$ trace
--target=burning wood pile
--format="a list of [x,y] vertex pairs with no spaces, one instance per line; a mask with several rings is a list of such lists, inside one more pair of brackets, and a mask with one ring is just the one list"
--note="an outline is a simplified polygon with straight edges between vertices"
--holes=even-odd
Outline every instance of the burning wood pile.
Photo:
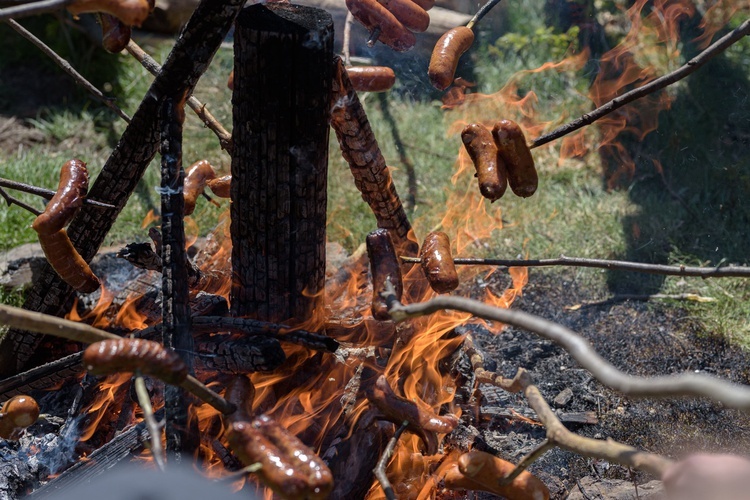
[[[750,389],[700,374],[647,378],[626,375],[600,356],[582,336],[560,325],[508,308],[526,280],[526,269],[512,269],[513,286],[492,305],[457,296],[434,297],[460,288],[456,265],[474,262],[453,258],[448,234],[433,230],[419,245],[357,93],[357,87],[381,90],[393,81],[382,69],[364,78],[333,54],[332,24],[325,12],[283,3],[242,7],[243,1],[203,2],[188,24],[112,154],[89,191],[86,164],[77,158],[63,165],[57,190],[33,224],[50,265],[36,281],[23,309],[0,306],[0,323],[12,328],[2,340],[0,394],[7,398],[0,412],[0,438],[20,439],[42,412],[47,425],[54,420],[44,406],[59,392],[70,409],[56,436],[72,449],[55,471],[57,478],[24,477],[18,490],[47,479],[46,491],[62,488],[81,474],[98,472],[148,446],[143,455],[163,469],[173,461],[194,462],[216,477],[233,474],[242,489],[247,481],[283,498],[449,498],[467,491],[483,491],[512,499],[550,499],[546,482],[526,469],[549,450],[559,448],[639,469],[663,480],[676,496],[691,485],[689,470],[732,464],[734,472],[750,470],[748,462],[736,457],[704,456],[680,462],[617,442],[580,436],[565,427],[522,366],[512,379],[486,368],[482,351],[457,327],[482,320],[524,328],[558,344],[599,382],[631,397],[701,396],[744,411],[750,408]],[[105,306],[97,326],[57,317],[69,312],[72,294],[106,293],[88,264],[157,150],[161,155],[162,230],[149,232],[153,244],[129,244],[120,255],[151,275],[128,305]],[[182,169],[182,125],[189,96],[235,18],[234,126],[231,137],[196,105],[232,155],[231,175],[219,175],[206,159]],[[528,143],[520,125],[501,118],[491,126],[471,122],[460,135],[476,170],[480,195],[494,203],[507,189],[524,198],[535,194],[539,181],[530,149],[546,142],[552,134]],[[481,383],[524,397],[546,436],[517,464],[477,449],[467,434],[473,408],[456,393]],[[329,125],[333,128],[356,185],[378,221],[364,248],[326,278],[326,186]],[[353,1],[346,4],[379,40],[400,51],[413,44],[413,31],[423,30],[430,3]],[[226,238],[215,237],[193,261],[187,258],[183,218],[192,213],[207,188],[218,197],[231,199],[231,227]],[[430,76],[442,90],[452,83],[458,58],[474,42],[471,29],[480,17],[439,43]],[[658,271],[682,275],[723,276],[750,274],[744,266],[714,269],[661,266]],[[137,312],[137,323],[114,323],[128,306]],[[24,443],[25,450],[55,448],[52,439]],[[122,44],[145,64],[153,66],[132,41]],[[128,26],[143,20],[105,9]],[[90,2],[73,2],[73,11],[101,10]],[[59,389],[36,399],[21,393],[53,388]],[[578,265],[609,267],[614,263],[588,260]],[[526,266],[544,262],[515,261],[497,265]],[[41,334],[67,339],[69,343],[46,341]],[[653,273],[659,266],[632,266]],[[736,488],[731,479],[720,487]]]

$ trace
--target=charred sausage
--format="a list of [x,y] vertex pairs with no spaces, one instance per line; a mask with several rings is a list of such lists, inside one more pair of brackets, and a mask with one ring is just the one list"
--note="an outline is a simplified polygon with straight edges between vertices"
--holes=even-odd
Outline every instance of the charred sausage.
[[487,128],[480,124],[473,123],[466,126],[463,130],[461,135],[463,143],[475,167],[481,195],[493,202],[502,197],[507,188],[507,173],[504,160],[498,154],[498,149],[491,133]]
[[493,128],[492,133],[496,143],[500,157],[504,160],[508,175],[508,182],[514,194],[520,197],[528,197],[534,194],[538,186],[538,176],[533,159],[523,133],[517,123],[510,120],[500,120]]
[[44,212],[33,221],[32,228],[40,235],[46,235],[58,232],[72,219],[76,212],[82,205],[88,189],[89,178],[86,164],[80,160],[74,158],[63,165],[60,172],[60,178],[57,191],[47,205]]
[[458,276],[450,250],[450,241],[447,233],[436,231],[428,234],[424,241],[420,251],[421,267],[433,290],[438,293],[448,293],[456,289],[459,284]]
[[428,69],[428,75],[434,87],[440,90],[444,90],[448,88],[453,81],[455,72],[460,58],[471,46],[474,40],[474,34],[472,30],[464,26],[461,26],[451,29],[441,36],[436,45],[432,53]]
[[367,252],[370,262],[373,285],[373,296],[371,308],[373,317],[380,320],[391,320],[386,301],[382,294],[385,289],[386,280],[389,280],[394,287],[397,299],[400,301],[403,291],[402,277],[398,259],[390,235],[386,229],[381,228],[369,233],[366,239]]
[[90,345],[83,353],[83,363],[86,370],[93,375],[105,375],[120,372],[132,372],[139,370],[142,374],[156,377],[169,384],[178,385],[186,379],[188,374],[188,369],[181,357],[175,352],[167,349],[159,343],[142,339],[123,338],[123,339],[101,341]]
[[87,263],[74,247],[65,230],[64,228],[54,233],[48,234],[39,234],[40,245],[48,261],[59,277],[77,291],[83,293],[92,293],[99,288],[100,282]]
[[359,92],[383,92],[392,88],[395,83],[396,76],[392,68],[381,66],[358,66],[345,68],[355,90]]

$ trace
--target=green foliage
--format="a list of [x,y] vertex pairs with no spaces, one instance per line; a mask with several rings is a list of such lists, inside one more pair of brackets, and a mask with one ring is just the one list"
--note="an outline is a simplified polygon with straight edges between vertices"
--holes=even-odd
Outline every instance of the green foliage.
[[578,51],[578,35],[580,30],[577,26],[573,26],[565,33],[555,33],[553,27],[539,27],[531,33],[515,32],[510,32],[503,35],[492,45],[488,46],[487,50],[489,55],[503,59],[508,51],[521,57],[525,54],[544,54],[549,61],[559,61],[568,53]]

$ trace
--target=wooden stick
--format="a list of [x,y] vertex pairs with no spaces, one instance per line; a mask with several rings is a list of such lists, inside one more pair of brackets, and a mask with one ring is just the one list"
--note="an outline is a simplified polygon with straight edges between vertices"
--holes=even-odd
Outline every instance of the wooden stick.
[[0,21],[31,16],[62,9],[74,2],[76,0],[43,0],[43,1],[24,3],[19,5],[0,9]]
[[[0,187],[3,187],[40,196],[48,200],[52,198],[55,194],[54,190],[47,189],[8,179],[0,178]],[[114,205],[109,204],[86,198],[84,198],[83,203],[104,208],[115,208]]]
[[737,28],[712,44],[698,55],[676,70],[615,98],[603,105],[573,121],[558,128],[533,140],[529,146],[531,149],[536,148],[588,125],[619,108],[631,102],[670,85],[686,77],[698,69],[715,56],[722,52],[735,43],[750,34],[750,19],[745,21]]
[[0,188],[0,195],[5,200],[9,207],[14,204],[28,211],[36,216],[38,216],[43,212],[39,210],[10,195],[2,188]]
[[7,305],[0,305],[0,324],[24,330],[51,335],[70,340],[89,344],[104,340],[122,338],[116,335],[93,327],[86,324],[72,321]]
[[135,379],[135,388],[139,404],[142,409],[146,426],[150,435],[151,449],[154,460],[161,471],[164,472],[166,468],[164,453],[161,438],[161,430],[162,426],[156,421],[148,392],[143,377],[138,374]]
[[380,483],[384,491],[387,500],[397,500],[391,484],[386,475],[386,468],[390,459],[401,436],[408,426],[410,422],[404,421],[397,430],[394,435],[390,440],[387,445],[373,472]]
[[[651,274],[709,278],[714,277],[750,277],[750,267],[742,266],[710,267],[691,267],[683,265],[673,265],[649,264],[625,261],[568,257],[563,255],[555,259],[492,259],[470,258],[454,258],[454,265],[486,265],[506,267],[538,267],[563,266],[597,268],[638,272]],[[401,256],[402,261],[408,263],[421,263],[421,258]]]

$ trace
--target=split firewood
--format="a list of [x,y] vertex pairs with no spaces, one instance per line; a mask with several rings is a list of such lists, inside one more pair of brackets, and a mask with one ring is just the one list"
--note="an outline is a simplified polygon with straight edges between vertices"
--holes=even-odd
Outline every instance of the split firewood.
[[0,411],[0,438],[7,439],[16,440],[24,429],[36,422],[40,412],[37,402],[29,396],[25,395],[18,395],[5,402]]
[[366,239],[367,252],[370,262],[373,286],[373,295],[371,309],[374,319],[386,321],[391,319],[388,310],[388,306],[382,294],[385,289],[385,284],[388,280],[393,286],[396,295],[399,301],[403,291],[402,277],[399,262],[390,235],[386,229],[378,229],[369,233]]
[[125,24],[129,26],[140,26],[148,16],[153,7],[149,0],[76,0],[67,7],[68,11],[75,16],[84,13],[88,13],[101,12],[110,14],[118,18]]
[[358,66],[354,67],[347,67],[346,70],[354,88],[358,92],[383,92],[392,88],[395,83],[396,77],[395,73],[392,68],[384,66]]
[[498,151],[499,156],[504,160],[508,176],[508,183],[516,196],[525,198],[533,195],[538,186],[538,175],[534,165],[534,161],[524,135],[518,124],[510,120],[501,120],[494,125],[492,132]]
[[453,490],[462,490],[485,491],[500,496],[517,500],[549,500],[549,490],[539,479],[527,471],[522,472],[509,484],[500,486],[500,480],[515,469],[515,465],[490,454],[474,450],[464,454],[459,458],[458,463],[449,468],[444,478],[446,488]]
[[421,408],[414,402],[397,395],[389,385],[384,375],[380,375],[372,386],[367,389],[366,394],[367,398],[382,414],[385,419],[398,424],[408,422],[407,429],[419,436],[427,447],[427,454],[437,454],[438,442],[437,434],[447,434],[453,431],[458,424],[458,418],[454,415],[450,414],[439,416],[429,409]]
[[251,421],[237,421],[229,422],[227,438],[233,451],[246,466],[258,463],[262,466],[256,473],[259,479],[276,493],[284,498],[292,500],[301,499],[326,499],[333,487],[333,477],[328,467],[311,449],[269,417],[264,414]]
[[102,29],[102,45],[104,49],[111,53],[119,53],[127,47],[131,37],[132,28],[113,15],[105,13],[98,13],[97,16]]
[[456,289],[459,284],[458,276],[450,250],[450,240],[446,233],[438,231],[434,231],[427,235],[420,250],[421,266],[424,273],[430,285],[434,291],[441,294],[450,292]]

